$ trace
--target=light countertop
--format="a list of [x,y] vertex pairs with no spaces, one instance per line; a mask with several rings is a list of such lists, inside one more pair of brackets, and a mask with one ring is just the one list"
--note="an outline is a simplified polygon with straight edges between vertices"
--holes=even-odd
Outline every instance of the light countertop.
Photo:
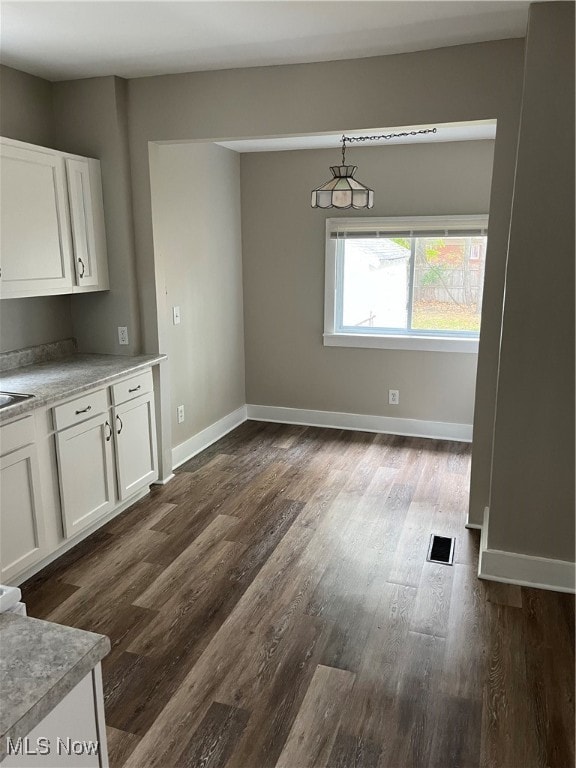
[[0,761],[6,756],[6,743],[9,736],[13,741],[28,734],[101,660],[110,651],[110,640],[105,636],[28,617],[2,612],[0,621]]
[[85,354],[75,354],[61,359],[27,365],[0,373],[0,390],[4,392],[30,394],[35,397],[4,408],[0,410],[0,424],[40,406],[52,404],[98,386],[106,386],[118,379],[165,360],[166,355],[143,355],[131,357],[115,355]]

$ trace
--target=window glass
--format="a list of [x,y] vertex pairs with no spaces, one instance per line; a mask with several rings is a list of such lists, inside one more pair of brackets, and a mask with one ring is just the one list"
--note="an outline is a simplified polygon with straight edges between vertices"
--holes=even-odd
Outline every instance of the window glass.
[[386,328],[406,329],[408,325],[408,315],[410,256],[410,246],[391,238],[355,238],[341,241],[343,264],[342,309],[342,323],[344,327],[381,329]]
[[415,260],[411,325],[413,329],[479,333],[486,243],[486,237],[426,237],[415,239]]
[[335,239],[336,279],[335,331],[348,333],[371,334],[377,333],[462,336],[477,337],[479,333],[487,237],[483,234],[471,234],[388,236],[384,233],[370,232],[368,223],[365,237],[360,230]]

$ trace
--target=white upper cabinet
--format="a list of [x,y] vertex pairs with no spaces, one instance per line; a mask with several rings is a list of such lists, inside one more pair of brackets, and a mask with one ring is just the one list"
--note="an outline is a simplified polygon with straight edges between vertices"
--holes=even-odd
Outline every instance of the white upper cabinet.
[[75,156],[9,139],[0,139],[0,183],[1,205],[0,238],[0,298],[9,298],[104,290],[109,288],[99,161]]
[[72,251],[68,213],[66,176],[64,158],[55,154],[35,151],[1,143],[0,147],[1,211],[0,244],[2,295],[32,295],[69,292],[72,286]]
[[77,291],[96,288],[102,290],[108,288],[108,270],[103,216],[100,165],[99,161],[91,159],[66,157],[66,165],[72,234],[74,250]]

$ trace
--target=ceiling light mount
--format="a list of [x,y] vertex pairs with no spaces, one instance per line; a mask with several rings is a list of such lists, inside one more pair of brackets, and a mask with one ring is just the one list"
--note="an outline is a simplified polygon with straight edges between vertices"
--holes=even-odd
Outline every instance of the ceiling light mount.
[[373,190],[353,178],[358,166],[346,165],[346,143],[374,141],[436,133],[436,128],[411,131],[379,135],[361,136],[342,136],[342,165],[330,167],[332,178],[319,187],[312,191],[311,204],[313,208],[333,208],[346,209],[350,208],[359,209],[373,207]]

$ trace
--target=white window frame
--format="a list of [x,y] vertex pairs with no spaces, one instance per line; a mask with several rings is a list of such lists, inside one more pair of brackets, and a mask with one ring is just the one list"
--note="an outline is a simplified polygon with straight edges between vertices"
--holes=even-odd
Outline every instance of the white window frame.
[[330,246],[330,236],[333,231],[340,229],[347,231],[360,231],[369,228],[383,233],[403,231],[417,237],[419,231],[446,233],[446,231],[488,229],[488,215],[460,215],[401,217],[330,218],[326,220],[325,295],[323,344],[329,346],[447,352],[478,353],[479,337],[450,336],[448,332],[435,334],[411,332],[403,334],[351,333],[338,331],[336,325],[337,293],[338,287],[336,249]]

